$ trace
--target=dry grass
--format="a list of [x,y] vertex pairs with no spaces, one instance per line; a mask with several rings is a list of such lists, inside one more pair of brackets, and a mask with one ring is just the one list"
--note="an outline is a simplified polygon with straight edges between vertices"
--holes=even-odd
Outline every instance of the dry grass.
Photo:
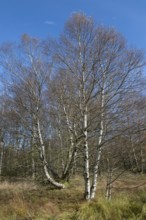
[[50,190],[46,187],[32,183],[25,182],[17,183],[10,183],[7,181],[0,183],[0,220],[39,220],[64,219],[68,219],[68,215],[80,207],[80,203],[83,199],[83,190],[81,186],[81,179],[76,177],[71,183],[67,185],[66,189],[62,190]]
[[[93,219],[97,220],[97,215],[99,220],[105,219],[112,220],[125,219],[129,217],[123,218],[121,212],[125,213],[125,216],[132,216],[128,219],[136,219],[141,219],[145,220],[144,215],[146,218],[146,190],[145,186],[146,178],[144,175],[135,175],[127,173],[121,176],[119,180],[114,183],[113,194],[113,199],[110,203],[105,201],[103,197],[105,185],[105,177],[102,177],[100,182],[98,186],[97,198],[90,205],[85,202],[83,198],[84,185],[83,180],[78,176],[71,180],[71,184],[66,184],[66,189],[60,190],[51,190],[47,187],[37,185],[31,182],[22,182],[10,183],[6,181],[1,183],[0,184],[0,220],[68,220],[70,219],[75,220],[88,220]],[[115,216],[113,219],[109,216]],[[93,218],[89,218],[90,215]]]
[[13,182],[11,183],[7,181],[4,181],[0,183],[0,190],[5,190],[20,191],[31,190],[35,190],[39,187],[33,182]]

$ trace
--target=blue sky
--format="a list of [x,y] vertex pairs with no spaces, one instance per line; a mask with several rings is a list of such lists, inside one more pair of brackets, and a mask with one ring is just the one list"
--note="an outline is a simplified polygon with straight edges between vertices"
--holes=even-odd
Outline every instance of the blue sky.
[[146,0],[82,0],[0,0],[0,42],[15,41],[19,40],[20,36],[24,33],[31,34],[29,35],[41,38],[45,38],[48,36],[56,37],[60,34],[63,29],[64,24],[71,14],[73,12],[83,12],[89,16],[93,16],[97,23],[115,27],[119,31],[121,32],[128,41],[130,45],[146,50]]

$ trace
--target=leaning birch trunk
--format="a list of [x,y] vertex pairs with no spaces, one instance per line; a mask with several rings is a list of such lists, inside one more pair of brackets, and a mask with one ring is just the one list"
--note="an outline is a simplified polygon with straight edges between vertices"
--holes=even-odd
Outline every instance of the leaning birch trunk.
[[46,158],[45,148],[42,137],[40,126],[39,120],[37,120],[38,135],[40,146],[40,155],[43,165],[44,172],[46,177],[47,177],[47,179],[49,182],[50,183],[57,188],[61,188],[59,189],[65,188],[64,184],[59,183],[54,180],[50,175],[48,171],[48,166]]
[[101,158],[102,150],[102,146],[101,146],[102,144],[104,128],[104,113],[105,97],[105,87],[104,83],[105,85],[104,79],[105,81],[105,74],[103,74],[103,84],[101,94],[101,112],[100,129],[99,138],[97,146],[97,151],[96,160],[93,173],[93,180],[91,190],[91,199],[95,198],[95,195],[97,187],[97,183],[99,167],[100,162]]

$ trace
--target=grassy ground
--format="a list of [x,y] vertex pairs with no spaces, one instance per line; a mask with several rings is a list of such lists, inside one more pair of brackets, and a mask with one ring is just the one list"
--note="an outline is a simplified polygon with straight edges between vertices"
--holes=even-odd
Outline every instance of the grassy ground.
[[111,201],[105,201],[104,196],[105,178],[102,178],[98,186],[97,197],[94,201],[88,203],[84,201],[83,196],[84,187],[83,180],[79,177],[77,177],[72,180],[71,183],[66,185],[66,189],[60,190],[50,190],[45,186],[40,186],[30,182],[18,183],[19,182],[14,183],[2,182],[0,185],[0,220],[70,220],[125,220],[146,220],[146,175],[133,175],[128,173],[121,177],[113,186],[113,192]]

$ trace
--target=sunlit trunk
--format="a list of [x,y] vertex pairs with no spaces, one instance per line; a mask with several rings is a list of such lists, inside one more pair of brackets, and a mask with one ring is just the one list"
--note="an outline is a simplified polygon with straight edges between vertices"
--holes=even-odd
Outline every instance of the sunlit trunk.
[[84,171],[85,187],[85,198],[86,200],[90,200],[91,195],[90,194],[90,178],[89,163],[89,155],[88,140],[87,124],[88,119],[87,112],[87,107],[86,105],[84,116]]
[[93,180],[91,190],[91,197],[92,199],[95,198],[95,195],[97,187],[97,182],[99,170],[99,167],[101,158],[102,150],[102,146],[101,146],[102,144],[104,128],[104,116],[105,94],[105,72],[103,75],[103,82],[101,94],[101,106],[100,127],[99,137],[97,147],[97,152],[95,164],[93,174]]
[[48,169],[48,164],[46,158],[45,148],[42,136],[41,131],[39,120],[37,120],[38,136],[40,144],[40,157],[42,161],[44,171],[45,175],[47,178],[47,179],[49,182],[50,183],[57,188],[64,188],[66,187],[62,184],[55,181],[50,175]]

